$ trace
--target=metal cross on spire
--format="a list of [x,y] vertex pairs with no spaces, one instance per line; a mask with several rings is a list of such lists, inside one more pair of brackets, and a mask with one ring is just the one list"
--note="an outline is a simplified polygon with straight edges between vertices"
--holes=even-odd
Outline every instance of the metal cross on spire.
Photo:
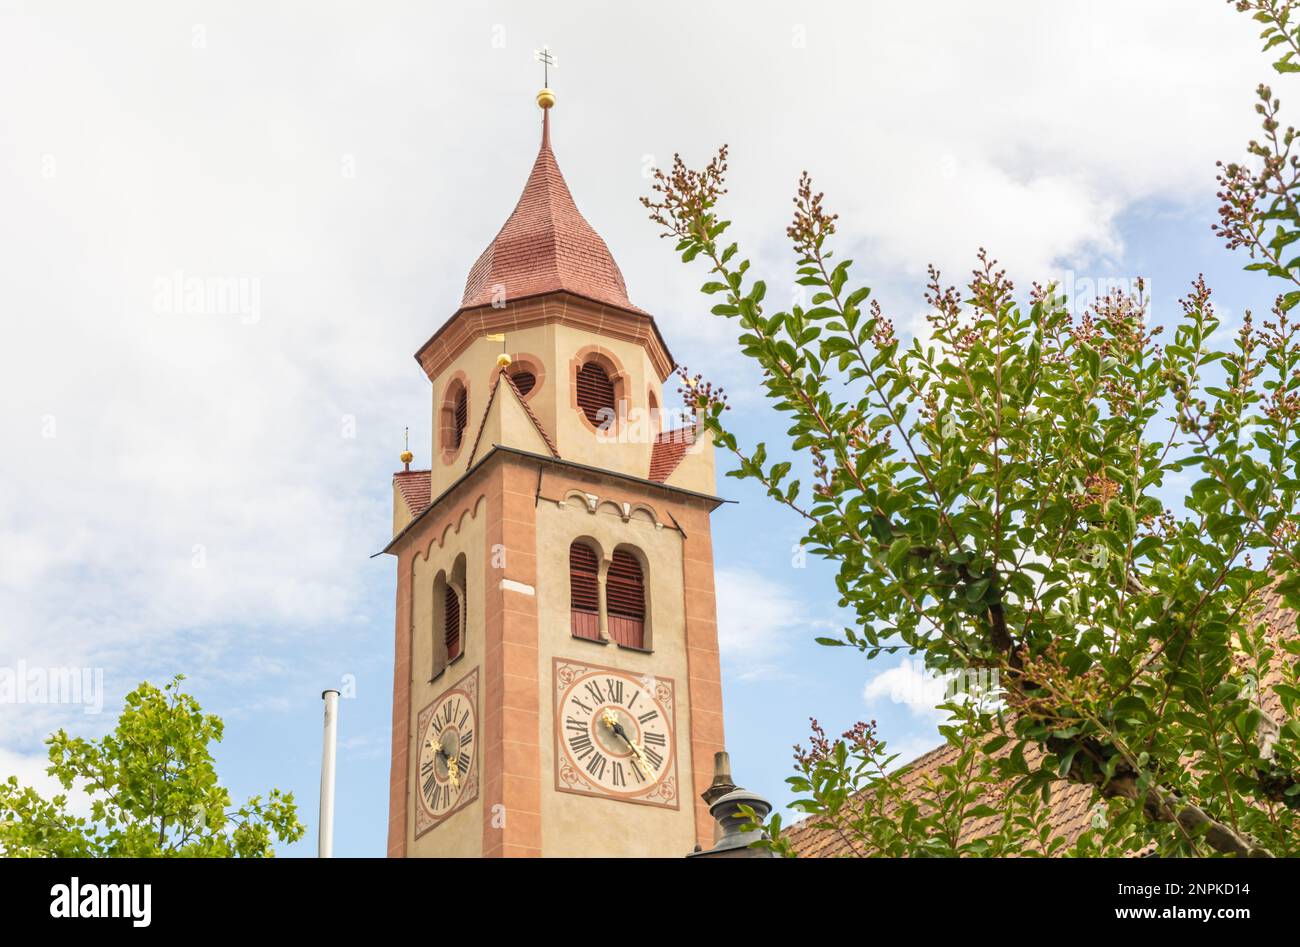
[[542,63],[544,67],[544,86],[549,87],[549,68],[554,67],[558,68],[558,64],[555,58],[547,46],[543,46],[540,50],[534,50],[534,56],[535,60]]

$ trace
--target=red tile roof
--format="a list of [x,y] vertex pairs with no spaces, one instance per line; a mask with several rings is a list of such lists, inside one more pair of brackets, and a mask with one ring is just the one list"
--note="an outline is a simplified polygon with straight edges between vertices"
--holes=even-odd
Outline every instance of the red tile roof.
[[657,482],[664,482],[678,466],[686,453],[694,443],[697,429],[692,427],[662,432],[653,443],[648,479]]
[[431,503],[431,470],[426,470],[397,471],[394,475],[394,482],[398,487],[412,516],[417,515]]
[[[1092,810],[1097,801],[1092,786],[1062,782],[1053,784],[1048,820],[1054,836],[1064,836],[1067,849],[1090,824]],[[870,854],[854,851],[849,840],[837,832],[816,827],[811,817],[790,827],[788,837],[800,857],[831,857]],[[938,782],[940,768],[955,762],[959,750],[946,742],[903,767],[899,776],[909,798],[919,802],[927,797],[927,785]],[[1293,639],[1297,636],[1296,613],[1282,604],[1280,596],[1274,587],[1261,596],[1258,618],[1267,622],[1274,639]],[[960,827],[959,842],[965,843],[995,829],[1002,819],[1001,797],[1012,788],[1009,781],[979,800],[1000,811],[988,817],[969,819]],[[1274,687],[1283,680],[1283,661],[1297,660],[1279,647],[1271,668],[1260,688],[1262,709],[1276,720],[1284,720],[1280,697]],[[1033,768],[1041,758],[1043,752],[1031,743],[1025,749],[1025,759]],[[996,753],[1003,757],[1011,752],[1014,741]]]
[[501,230],[472,267],[467,280],[461,307],[465,308],[493,304],[495,287],[502,286],[507,300],[562,290],[597,301],[640,312],[628,299],[624,279],[607,246],[579,212],[557,164],[549,140],[549,110],[545,110],[541,148],[520,200]]

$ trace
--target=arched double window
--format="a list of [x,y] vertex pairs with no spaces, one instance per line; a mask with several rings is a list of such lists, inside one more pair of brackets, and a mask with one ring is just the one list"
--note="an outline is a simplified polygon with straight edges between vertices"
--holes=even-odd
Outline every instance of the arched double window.
[[604,577],[603,590],[600,563],[596,550],[586,542],[579,540],[572,543],[569,553],[571,598],[571,633],[576,637],[597,641],[603,641],[602,624],[606,630],[609,639],[622,646],[639,649],[646,649],[646,601],[644,573],[640,560],[628,548],[620,547],[615,550]]
[[432,616],[431,627],[433,667],[431,676],[435,678],[466,651],[469,628],[469,614],[466,578],[466,556],[460,553],[449,571],[440,571],[432,586]]
[[453,661],[461,653],[462,643],[462,614],[460,596],[457,590],[451,584],[447,584],[444,589],[443,602],[443,630],[447,662]]
[[644,648],[645,596],[641,565],[634,555],[624,548],[615,549],[609,568],[606,585],[609,637],[619,644],[636,648]]
[[591,546],[576,540],[570,548],[571,618],[571,631],[574,636],[594,640],[600,640],[599,613],[599,565],[596,552]]

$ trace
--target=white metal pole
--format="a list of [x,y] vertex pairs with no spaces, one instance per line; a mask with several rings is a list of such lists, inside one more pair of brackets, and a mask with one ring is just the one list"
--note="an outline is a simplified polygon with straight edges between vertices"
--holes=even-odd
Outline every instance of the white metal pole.
[[324,740],[322,762],[320,797],[318,858],[332,858],[335,775],[339,690],[327,689],[321,694],[325,703],[324,718]]

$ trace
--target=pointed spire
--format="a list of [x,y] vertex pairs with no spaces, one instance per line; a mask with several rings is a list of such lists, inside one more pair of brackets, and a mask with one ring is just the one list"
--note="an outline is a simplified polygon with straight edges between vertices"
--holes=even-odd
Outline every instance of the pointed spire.
[[642,312],[629,301],[622,275],[606,244],[579,212],[552,151],[549,118],[555,95],[544,87],[536,97],[543,114],[542,139],[535,163],[518,203],[501,230],[477,260],[468,275],[461,308],[496,305],[549,292],[565,291],[624,309]]

